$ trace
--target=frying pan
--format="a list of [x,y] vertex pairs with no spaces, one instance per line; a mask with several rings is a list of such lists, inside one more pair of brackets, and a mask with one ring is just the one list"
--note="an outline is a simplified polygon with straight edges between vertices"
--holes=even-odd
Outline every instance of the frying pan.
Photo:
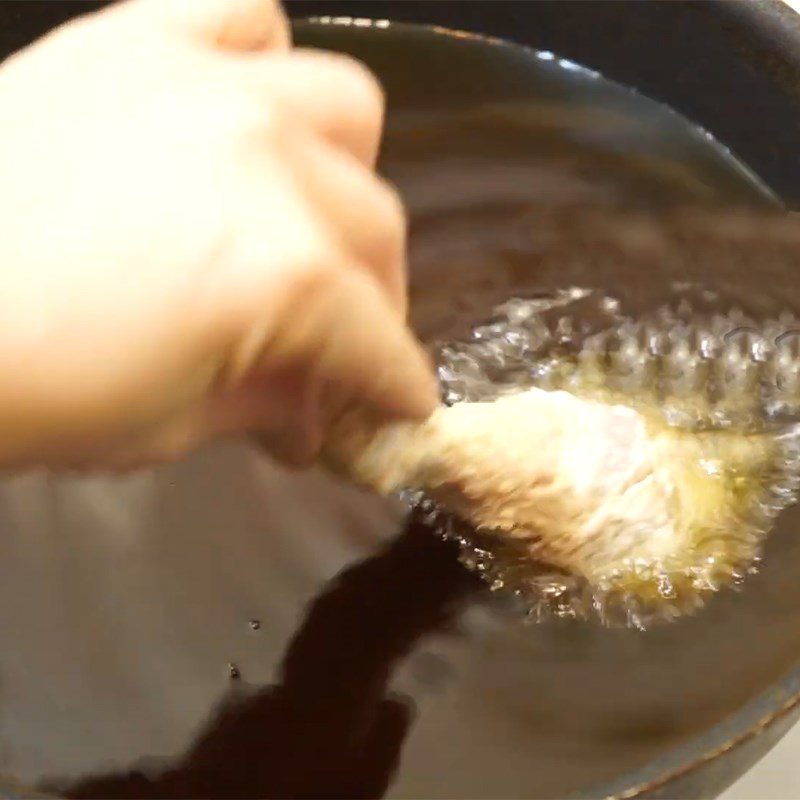
[[[259,657],[230,639],[228,650],[243,653],[228,669],[228,678],[247,677],[248,689],[231,688],[204,722],[189,715],[193,734],[180,759],[154,779],[137,759],[148,752],[115,753],[88,774],[53,776],[49,789],[73,796],[424,796],[573,795],[589,798],[713,798],[769,750],[800,716],[800,594],[789,589],[792,573],[771,573],[768,565],[754,589],[720,603],[684,632],[658,633],[648,640],[615,633],[598,644],[594,634],[557,626],[540,636],[497,629],[489,609],[471,599],[481,590],[456,562],[452,551],[411,518],[401,535],[379,548],[359,541],[311,576],[297,578],[306,592],[286,621],[249,618],[248,627],[258,638]],[[496,37],[560,55],[663,102],[714,134],[760,179],[759,193],[800,207],[800,89],[800,25],[796,16],[778,2],[414,2],[290,2],[291,15],[397,20]],[[630,680],[607,707],[591,752],[579,750],[587,720],[568,707],[526,706],[532,694],[560,691],[544,681],[538,686],[520,672],[520,650],[548,670],[581,682],[597,652],[624,651],[635,662],[647,648],[655,648],[663,664],[646,661],[653,684],[636,683],[636,670],[619,671],[619,681]],[[225,453],[164,477],[179,517],[222,469],[234,491],[208,513],[195,512],[182,546],[213,549],[221,525],[242,526],[256,549],[253,519],[240,520],[245,485],[263,465],[242,467],[244,455]],[[98,4],[67,2],[0,4],[0,55],[5,56],[58,23]],[[182,551],[154,535],[154,548],[170,586],[157,597],[165,610],[182,604],[199,578],[181,585]],[[525,768],[531,725],[577,740],[558,749],[560,759],[546,775],[541,764]],[[653,700],[673,682],[689,682],[694,671],[699,685],[681,695],[688,723],[682,728]],[[14,697],[4,695],[4,685],[15,686],[0,658],[0,715],[3,746],[15,741]],[[775,536],[780,560],[800,566],[800,555],[790,536],[800,519],[795,513]],[[447,671],[472,661],[479,695],[466,713],[466,688]],[[33,796],[24,773],[0,785],[2,797]],[[584,688],[577,683],[562,690],[602,706],[603,683]],[[217,639],[210,611],[200,626],[185,629],[186,640]],[[361,725],[371,730],[357,759],[342,741]],[[245,603],[220,595],[216,603],[225,613],[233,606],[246,623],[250,612]],[[376,527],[392,529],[398,521],[382,509],[369,508]],[[724,632],[733,614],[743,621],[744,641]],[[321,484],[298,489],[326,503],[330,487]],[[752,654],[747,669],[733,669],[737,647]],[[69,736],[70,713],[51,725]],[[634,759],[619,756],[635,742],[644,742]],[[464,648],[464,637],[480,640],[480,652]],[[84,721],[75,737],[99,735]],[[51,739],[47,714],[41,721],[43,743]],[[433,699],[408,687],[435,686]],[[86,489],[96,499],[107,491],[103,484]],[[720,674],[725,685],[706,705]],[[637,707],[648,704],[659,713],[638,714]],[[198,645],[195,659],[199,666],[208,653]],[[158,733],[152,730],[152,752],[160,751]],[[723,632],[702,647],[709,629]],[[469,733],[443,724],[458,719]],[[281,491],[298,490],[273,477]],[[330,503],[347,506],[337,493]],[[592,761],[581,778],[581,761]],[[271,666],[258,672],[258,658]]]

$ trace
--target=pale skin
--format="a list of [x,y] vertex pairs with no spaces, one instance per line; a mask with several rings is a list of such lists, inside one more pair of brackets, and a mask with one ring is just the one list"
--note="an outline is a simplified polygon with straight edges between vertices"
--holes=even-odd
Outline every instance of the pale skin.
[[383,126],[384,98],[377,80],[360,64],[340,55],[292,48],[288,23],[276,0],[129,0],[66,25],[0,64],[0,466],[10,470],[35,465],[107,469],[133,467],[181,457],[205,441],[223,436],[256,435],[272,454],[290,465],[312,462],[324,438],[327,419],[343,407],[362,403],[388,418],[425,418],[437,404],[436,384],[428,360],[406,324],[405,219],[397,194],[374,171]]

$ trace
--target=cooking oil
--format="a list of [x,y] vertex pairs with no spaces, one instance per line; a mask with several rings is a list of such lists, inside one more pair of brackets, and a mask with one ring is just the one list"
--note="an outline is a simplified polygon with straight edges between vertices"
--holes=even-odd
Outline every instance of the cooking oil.
[[490,400],[534,387],[568,391],[579,397],[629,405],[645,417],[655,434],[665,431],[669,445],[683,461],[681,494],[688,507],[680,513],[691,535],[679,551],[662,560],[643,556],[634,549],[611,571],[596,579],[554,567],[529,540],[510,539],[490,531],[477,531],[447,515],[423,495],[412,497],[441,536],[459,541],[462,563],[483,575],[492,590],[506,591],[520,599],[530,617],[596,618],[608,625],[644,626],[696,611],[715,590],[740,584],[758,566],[763,542],[776,516],[796,500],[800,470],[800,320],[788,311],[771,318],[754,319],[735,306],[721,313],[717,293],[689,283],[675,283],[669,301],[646,313],[627,314],[622,299],[596,289],[573,287],[511,299],[495,308],[491,318],[473,328],[466,339],[437,345],[436,356],[445,404]]

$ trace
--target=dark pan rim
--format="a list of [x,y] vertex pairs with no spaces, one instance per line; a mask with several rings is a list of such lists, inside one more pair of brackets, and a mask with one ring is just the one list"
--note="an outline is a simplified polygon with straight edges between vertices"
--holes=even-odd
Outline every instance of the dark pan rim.
[[800,706],[800,667],[795,667],[788,676],[702,734],[696,735],[683,744],[670,750],[664,755],[610,783],[574,796],[574,800],[602,797],[606,800],[635,800],[655,790],[662,788],[679,779],[728,754],[767,731],[774,724],[780,721]]
[[[332,14],[291,17],[292,24],[373,29],[378,31],[390,28],[398,30],[423,30],[435,35],[459,40],[470,41],[497,48],[533,53],[544,53],[544,50],[500,37],[436,24],[392,20],[388,18]],[[706,128],[664,102],[654,99],[634,86],[603,76],[604,82],[651,103],[655,103],[670,114],[684,120],[732,156],[731,166],[769,202],[781,207],[784,203],[768,183],[754,172],[744,160]],[[590,73],[597,73],[594,69],[571,59],[563,60]],[[800,28],[798,28],[798,48],[800,52]],[[780,5],[783,0],[773,0]],[[760,0],[747,0],[756,3]],[[558,53],[552,54],[559,58]]]

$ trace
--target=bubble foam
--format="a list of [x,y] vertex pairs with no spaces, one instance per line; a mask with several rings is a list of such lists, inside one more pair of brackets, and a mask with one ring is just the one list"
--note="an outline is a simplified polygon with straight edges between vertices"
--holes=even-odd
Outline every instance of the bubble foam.
[[758,567],[763,541],[779,512],[796,501],[800,474],[800,320],[788,312],[771,319],[754,320],[735,307],[720,314],[717,294],[692,284],[675,284],[673,301],[645,314],[626,316],[620,300],[606,293],[578,287],[512,299],[495,308],[491,318],[474,327],[466,341],[439,343],[435,353],[444,402],[485,401],[533,387],[567,390],[580,397],[612,400],[657,413],[665,425],[687,432],[768,433],[779,457],[748,491],[735,527],[698,543],[696,550],[679,564],[640,562],[633,556],[623,567],[627,585],[640,588],[620,592],[618,575],[590,584],[583,578],[536,561],[523,541],[505,539],[488,531],[478,531],[447,514],[423,494],[408,493],[407,498],[439,535],[458,542],[463,564],[481,575],[492,589],[517,598],[532,621],[547,618],[596,619],[607,625],[643,628],[696,611],[709,595],[726,586],[738,586]]

